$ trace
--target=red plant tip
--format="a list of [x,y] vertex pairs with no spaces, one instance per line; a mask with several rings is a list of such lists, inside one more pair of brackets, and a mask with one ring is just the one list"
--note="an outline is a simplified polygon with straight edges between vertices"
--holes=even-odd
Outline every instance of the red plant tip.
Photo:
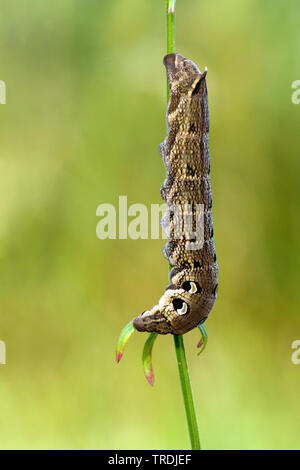
[[153,388],[154,384],[154,374],[152,369],[146,374],[145,372],[145,376],[147,380],[151,387],[152,386]]
[[135,330],[133,326],[133,322],[132,321],[126,325],[121,332],[118,341],[116,351],[116,362],[119,363],[123,355],[126,344],[131,336]]
[[149,336],[144,346],[142,358],[142,360],[144,371],[145,376],[150,386],[154,386],[154,376],[152,364],[152,351],[154,342],[158,334],[154,332],[149,335]]
[[208,339],[208,337],[205,325],[204,323],[200,325],[199,324],[198,329],[199,329],[201,334],[201,338],[197,345],[197,348],[201,349],[200,350],[198,353],[199,356],[202,353],[206,347]]
[[119,363],[123,355],[123,353],[119,352],[118,354],[117,352],[116,358],[116,362]]

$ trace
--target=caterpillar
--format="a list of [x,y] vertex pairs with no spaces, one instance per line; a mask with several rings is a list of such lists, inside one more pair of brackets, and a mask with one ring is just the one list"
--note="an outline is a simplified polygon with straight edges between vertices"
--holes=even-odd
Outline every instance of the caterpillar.
[[[209,130],[209,118],[206,80],[207,68],[202,74],[193,62],[176,53],[165,55],[163,62],[165,66],[169,84],[170,94],[167,110],[167,136],[159,148],[159,152],[163,159],[166,170],[166,178],[159,191],[168,208],[161,222],[169,238],[163,250],[164,255],[169,261],[171,269],[169,277],[171,283],[166,289],[158,304],[141,314],[133,320],[134,328],[139,331],[156,332],[160,334],[184,334],[205,321],[214,305],[218,288],[218,267],[213,236],[212,207],[208,134]],[[202,232],[201,243],[195,247],[195,234],[193,230],[198,221],[202,220]],[[190,220],[189,230],[182,230],[183,217]],[[202,212],[198,211],[198,207],[202,207]]]

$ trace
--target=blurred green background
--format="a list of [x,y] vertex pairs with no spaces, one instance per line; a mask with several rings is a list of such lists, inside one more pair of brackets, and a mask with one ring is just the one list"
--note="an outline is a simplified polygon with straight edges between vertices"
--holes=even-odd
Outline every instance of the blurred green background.
[[[121,328],[137,314],[156,303],[168,282],[168,265],[162,254],[163,240],[99,240],[96,236],[96,207],[102,203],[117,204],[119,195],[128,195],[128,203],[161,203],[159,191],[165,172],[156,147],[165,137],[166,84],[162,58],[165,52],[165,0],[2,0],[0,20],[0,79],[7,83],[7,105],[0,105],[0,186],[1,221],[0,226],[1,294],[0,339],[7,343],[7,365],[0,365],[0,448],[186,449],[189,445],[172,336],[159,337],[153,352],[156,387],[150,388],[143,376],[141,354],[146,334],[134,334],[119,365],[115,365],[115,346]],[[299,27],[300,3],[295,0],[177,0],[177,51],[194,60],[202,69],[207,65],[211,126],[210,138],[215,237],[220,273],[218,301],[207,322],[210,343],[202,357],[196,356],[197,330],[184,336],[203,444],[206,449],[300,448],[300,367],[291,363],[291,343],[300,337],[299,298],[299,139],[300,107],[291,103],[292,81],[300,79],[299,60],[300,34]]]

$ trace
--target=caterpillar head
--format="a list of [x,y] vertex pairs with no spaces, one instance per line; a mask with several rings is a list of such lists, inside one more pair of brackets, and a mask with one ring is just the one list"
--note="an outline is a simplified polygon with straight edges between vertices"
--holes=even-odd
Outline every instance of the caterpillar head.
[[[207,309],[203,309],[203,296],[200,295],[202,290],[197,281],[191,280],[186,280],[179,286],[172,284],[166,288],[166,291],[157,304],[150,310],[144,312],[133,321],[134,327],[139,331],[156,332],[160,334],[165,334],[169,333],[176,334],[183,334],[192,329],[196,326],[205,321],[207,317]],[[206,312],[204,315],[201,315],[202,310]]]

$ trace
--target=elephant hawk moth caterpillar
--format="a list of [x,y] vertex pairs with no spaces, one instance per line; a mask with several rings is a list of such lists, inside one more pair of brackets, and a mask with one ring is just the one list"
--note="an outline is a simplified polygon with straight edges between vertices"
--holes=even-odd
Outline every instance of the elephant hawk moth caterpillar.
[[[167,117],[168,131],[167,136],[159,148],[166,170],[166,179],[161,188],[161,195],[168,207],[162,221],[168,236],[168,241],[163,251],[171,266],[170,277],[171,284],[167,288],[157,305],[139,315],[132,323],[137,331],[156,332],[160,334],[184,334],[205,321],[213,307],[217,295],[218,283],[218,269],[213,234],[208,133],[209,129],[209,119],[206,80],[207,69],[202,74],[196,65],[191,61],[176,53],[165,55],[164,60],[170,91],[170,97],[167,109]],[[200,245],[194,247],[195,234],[193,230],[182,230],[182,214],[185,218],[191,220],[190,229],[201,219],[202,236]],[[197,208],[202,207],[201,216]]]

